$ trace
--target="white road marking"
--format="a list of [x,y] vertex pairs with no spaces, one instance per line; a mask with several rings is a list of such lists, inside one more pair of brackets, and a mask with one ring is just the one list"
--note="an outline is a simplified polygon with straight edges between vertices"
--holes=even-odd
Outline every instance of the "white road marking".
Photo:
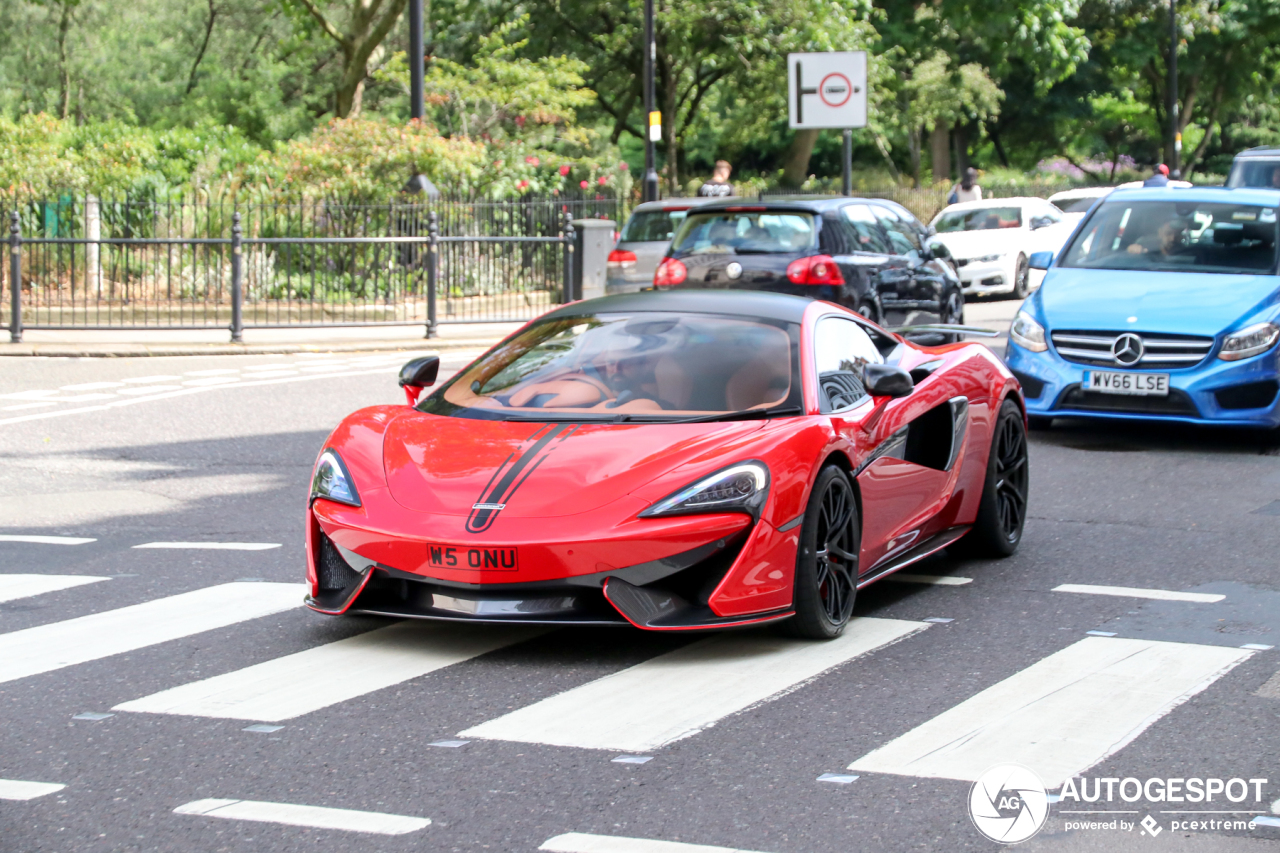
[[108,580],[108,577],[67,575],[13,574],[0,574],[0,602],[5,602]]
[[459,663],[543,633],[545,628],[492,626],[484,631],[467,630],[468,626],[434,625],[408,621],[217,676],[177,687],[116,706],[114,710],[277,722],[290,719]]
[[255,619],[301,606],[306,585],[277,583],[227,583],[104,612],[12,632],[0,635],[0,683],[48,672]]
[[1208,686],[1252,654],[1239,649],[1133,639],[1087,638],[1047,657],[970,698],[850,764],[848,770],[973,781],[995,764],[1019,763],[1036,772],[1050,790],[1128,745],[1153,723]]
[[1153,589],[1080,584],[1064,584],[1054,587],[1052,591],[1161,600],[1212,603],[1223,600],[1226,596],[1222,594],[1183,592]]
[[895,573],[889,576],[886,580],[910,583],[950,586],[966,585],[972,582],[972,578],[956,576],[938,576]]
[[[49,411],[0,419],[0,425],[47,419],[85,413],[105,411],[124,406],[175,398],[192,394],[221,390],[228,387],[243,388],[328,379],[395,373],[400,368],[391,367],[354,371],[345,371],[257,381],[245,381],[234,384],[202,387],[190,387],[168,393],[117,400],[99,405]],[[150,377],[156,381],[181,379],[179,377]],[[408,353],[403,355],[407,359],[423,353]]]
[[31,390],[0,395],[0,399],[37,400],[57,396],[60,392],[56,390],[40,389],[42,390]]
[[199,387],[223,385],[240,382],[240,377],[236,376],[214,376],[195,379],[183,380],[183,386]]
[[50,399],[56,402],[73,403],[80,403],[101,400],[116,399],[115,393],[86,393],[72,396],[63,396]]
[[274,549],[282,547],[281,543],[216,542],[170,542],[158,541],[131,546],[135,549],[174,549],[258,551]]
[[277,371],[261,371],[250,374],[251,378],[257,379],[274,378],[298,375],[297,371],[291,370],[279,370]]
[[174,375],[149,375],[151,376],[136,377],[123,379],[122,382],[133,384],[154,384],[172,382],[181,380],[182,377]]
[[695,733],[734,713],[787,692],[830,669],[928,627],[919,622],[872,618],[852,619],[841,638],[821,643],[788,639],[768,634],[728,634],[711,637],[552,697],[461,732],[459,736],[644,753]]
[[34,799],[65,789],[65,784],[35,782],[0,779],[0,800],[23,801]]
[[92,391],[122,387],[123,382],[103,381],[61,386],[60,391]]
[[223,376],[240,373],[239,369],[223,368],[221,369],[210,369],[191,371],[186,371],[184,375],[200,377]]
[[182,386],[166,385],[146,385],[121,389],[117,394],[128,395],[140,395],[153,394],[176,390],[181,390]]
[[38,402],[36,403],[30,403],[6,406],[1,409],[3,411],[14,411],[34,409],[58,405],[54,402]]
[[582,833],[567,833],[552,838],[542,844],[538,849],[555,853],[753,853],[742,849],[647,839],[597,835]]
[[246,800],[206,799],[191,802],[174,809],[174,813],[325,829],[388,835],[403,835],[423,829],[431,824],[431,819],[373,812]]
[[0,534],[0,542],[14,542],[38,544],[65,545],[80,545],[98,541],[94,538],[84,538],[57,536],[10,534]]

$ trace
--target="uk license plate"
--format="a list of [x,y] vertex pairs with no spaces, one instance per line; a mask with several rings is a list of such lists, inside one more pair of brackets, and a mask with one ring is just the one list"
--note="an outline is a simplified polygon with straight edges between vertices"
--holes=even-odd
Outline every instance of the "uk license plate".
[[1084,388],[1088,391],[1111,394],[1138,396],[1167,396],[1169,392],[1169,374],[1098,371],[1087,371]]
[[428,544],[426,548],[427,566],[434,569],[502,571],[514,572],[518,570],[518,550],[514,547],[461,546],[437,544]]

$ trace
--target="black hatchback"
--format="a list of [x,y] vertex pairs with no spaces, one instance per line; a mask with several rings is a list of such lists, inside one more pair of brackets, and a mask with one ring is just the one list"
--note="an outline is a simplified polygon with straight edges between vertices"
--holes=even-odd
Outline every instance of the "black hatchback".
[[929,230],[900,204],[876,199],[794,197],[753,201],[730,198],[689,212],[654,274],[656,288],[694,288],[772,291],[806,296],[842,304],[881,325],[962,324],[964,299],[958,277],[944,247],[928,245]]

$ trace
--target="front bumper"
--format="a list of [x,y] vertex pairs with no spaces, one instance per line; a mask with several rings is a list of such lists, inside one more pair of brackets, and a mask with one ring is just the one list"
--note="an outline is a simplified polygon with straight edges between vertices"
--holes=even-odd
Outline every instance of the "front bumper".
[[979,295],[991,293],[1005,293],[1014,291],[1016,272],[1010,269],[1011,265],[1006,259],[993,262],[969,262],[956,268],[963,292],[967,295]]
[[1121,420],[1156,420],[1203,425],[1272,428],[1280,425],[1280,360],[1275,349],[1246,360],[1231,362],[1216,359],[1216,351],[1197,366],[1177,369],[1138,368],[1133,372],[1168,373],[1170,393],[1167,398],[1102,394],[1083,391],[1086,370],[1117,370],[1121,369],[1077,364],[1063,359],[1052,348],[1042,353],[1033,353],[1009,341],[1005,361],[1022,383],[1029,417],[1073,417]]

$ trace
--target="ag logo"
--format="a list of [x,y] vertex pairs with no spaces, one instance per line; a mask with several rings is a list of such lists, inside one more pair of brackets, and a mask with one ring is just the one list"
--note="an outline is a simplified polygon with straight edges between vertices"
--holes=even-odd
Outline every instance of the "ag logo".
[[1006,844],[1016,844],[1030,839],[1042,828],[1048,813],[1048,796],[1042,782],[1034,772],[1018,765],[999,765],[990,769],[980,776],[971,789],[969,801],[970,816],[976,828],[990,840]]

